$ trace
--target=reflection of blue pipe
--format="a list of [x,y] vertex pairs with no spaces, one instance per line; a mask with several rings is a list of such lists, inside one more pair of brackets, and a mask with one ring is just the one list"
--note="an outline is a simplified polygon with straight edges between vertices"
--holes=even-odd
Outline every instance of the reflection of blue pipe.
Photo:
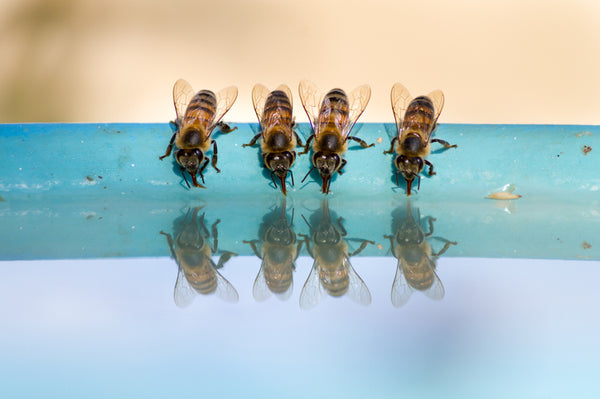
[[[120,256],[168,256],[169,252],[159,231],[166,230],[191,207],[201,206],[210,220],[221,219],[219,238],[225,248],[239,254],[251,254],[251,249],[242,241],[255,239],[264,214],[280,204],[281,194],[262,170],[256,148],[241,148],[257,130],[256,124],[239,124],[236,131],[227,135],[218,135],[220,175],[209,167],[205,175],[207,189],[187,189],[173,160],[158,161],[170,139],[171,129],[167,124],[27,124],[23,125],[0,125],[0,258],[7,259],[66,258]],[[412,204],[419,207],[422,215],[436,217],[436,234],[459,242],[445,256],[565,258],[600,258],[600,242],[597,237],[600,224],[600,126],[450,125],[439,126],[439,136],[459,146],[455,149],[437,152],[435,144],[429,158],[438,174],[430,178],[423,174],[420,190],[411,195]],[[370,245],[361,255],[390,255],[382,236],[391,234],[393,210],[406,202],[404,186],[396,187],[392,156],[382,154],[389,146],[390,124],[363,124],[353,133],[370,143],[382,137],[381,144],[354,152],[352,143],[345,157],[348,161],[343,174],[334,178],[328,198],[331,210],[344,218],[348,234],[381,243],[382,249]],[[296,178],[296,186],[288,190],[288,207],[295,209],[296,216],[309,215],[319,208],[323,196],[318,182],[309,179],[303,184]],[[521,199],[503,202],[483,198],[505,184],[514,184]],[[309,155],[298,156],[293,169],[295,175],[300,176],[310,169]],[[296,222],[296,233],[308,234],[308,227]],[[307,136],[309,126],[301,123],[300,133]]]

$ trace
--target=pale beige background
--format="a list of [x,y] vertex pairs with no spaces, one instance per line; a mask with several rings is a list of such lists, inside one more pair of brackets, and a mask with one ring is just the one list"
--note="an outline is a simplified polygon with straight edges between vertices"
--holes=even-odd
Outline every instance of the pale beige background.
[[[373,96],[361,121],[393,121],[388,96],[393,82],[400,81],[417,95],[439,87],[446,93],[446,104],[440,122],[489,123],[553,123],[600,124],[600,0],[531,1],[523,0],[431,0],[407,1],[359,0],[243,1],[235,0],[187,1],[180,0],[0,0],[0,122],[51,121],[80,122],[164,122],[174,117],[170,88],[177,78],[184,77],[196,88],[218,89],[231,84],[238,85],[241,94],[226,119],[232,121],[255,121],[250,99],[251,88],[258,81],[272,88],[284,81],[296,94],[298,81],[307,77],[325,90],[337,86],[348,89],[367,82],[373,87]],[[296,96],[297,120],[307,121]]]

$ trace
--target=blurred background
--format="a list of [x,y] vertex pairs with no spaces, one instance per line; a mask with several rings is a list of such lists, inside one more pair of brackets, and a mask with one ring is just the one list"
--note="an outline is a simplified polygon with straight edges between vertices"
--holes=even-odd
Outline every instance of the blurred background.
[[[494,1],[462,0],[389,0],[349,0],[257,1],[223,0],[218,1],[150,0],[0,0],[0,122],[165,122],[174,118],[171,94],[174,81],[182,76],[196,89],[208,88],[216,91],[234,83],[240,90],[238,100],[225,119],[231,121],[255,121],[249,92],[258,81],[272,88],[286,82],[296,94],[299,80],[310,79],[325,91],[336,86],[349,90],[365,82],[373,87],[372,98],[361,122],[393,122],[389,100],[390,86],[399,80],[416,96],[440,87],[446,95],[446,105],[439,122],[462,123],[517,123],[600,124],[600,3],[596,0],[502,0]],[[308,121],[296,95],[294,104],[298,122]]]

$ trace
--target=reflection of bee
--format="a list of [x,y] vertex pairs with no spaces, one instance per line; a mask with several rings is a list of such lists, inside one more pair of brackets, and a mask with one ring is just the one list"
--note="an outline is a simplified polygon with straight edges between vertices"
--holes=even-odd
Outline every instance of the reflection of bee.
[[[445,242],[444,248],[437,253],[433,252],[431,245],[425,239],[433,234],[433,218],[428,219],[430,233],[425,233],[421,227],[419,215],[416,221],[411,212],[410,203],[408,203],[406,217],[401,221],[397,219],[399,215],[394,219],[394,236],[384,236],[390,240],[392,253],[398,260],[398,266],[392,288],[391,299],[394,306],[399,307],[405,304],[410,297],[414,289],[424,292],[429,298],[440,300],[444,295],[444,288],[435,271],[435,260],[447,250],[450,246],[458,243],[436,238]],[[420,213],[417,208],[417,216]]]
[[176,119],[175,124],[177,128],[170,141],[165,154],[160,159],[170,156],[174,142],[178,149],[175,154],[175,159],[181,167],[182,174],[186,183],[190,187],[185,175],[186,170],[191,176],[194,187],[206,188],[197,182],[196,174],[199,174],[204,184],[203,173],[208,163],[209,158],[206,154],[213,144],[212,165],[216,171],[221,172],[217,167],[217,148],[216,141],[211,139],[212,132],[217,126],[224,134],[236,130],[219,121],[231,107],[237,98],[237,88],[233,86],[224,89],[215,95],[211,90],[201,90],[195,94],[187,81],[180,79],[175,83],[173,90],[173,98],[176,111]]
[[370,99],[371,91],[368,85],[359,86],[351,92],[349,97],[342,89],[332,89],[322,99],[313,83],[306,81],[301,81],[299,85],[299,92],[302,103],[311,124],[313,133],[307,140],[305,149],[301,154],[308,152],[310,141],[314,139],[312,161],[314,165],[305,177],[314,169],[318,169],[323,181],[322,186],[323,193],[328,193],[331,179],[335,172],[342,174],[342,170],[347,161],[342,158],[348,147],[348,139],[356,140],[363,148],[372,147],[374,143],[368,145],[364,140],[348,135],[358,118],[362,114]]
[[296,157],[295,149],[297,145],[304,146],[294,129],[294,121],[292,115],[292,95],[290,90],[285,84],[270,92],[264,85],[256,84],[252,91],[252,98],[255,111],[259,121],[261,132],[255,136],[248,144],[244,144],[243,147],[254,145],[261,136],[261,148],[264,165],[271,170],[271,177],[276,188],[277,184],[273,178],[274,173],[280,180],[283,194],[286,194],[285,180],[289,172],[291,176],[293,186],[293,175],[291,169]]
[[[369,243],[374,245],[374,242],[360,239],[354,239],[362,242],[358,250],[348,254],[348,246],[344,238],[348,234],[343,226],[341,217],[337,220],[338,230],[332,221],[327,202],[323,200],[322,209],[322,215],[317,214],[312,217],[316,219],[312,226],[307,222],[311,231],[311,237],[304,236],[308,252],[314,260],[313,266],[300,295],[300,305],[304,310],[316,306],[323,296],[323,288],[330,296],[339,297],[346,295],[354,301],[363,305],[368,305],[371,301],[371,295],[363,280],[357,275],[350,263],[349,257],[353,256],[361,252]],[[312,240],[313,248],[309,247]]]
[[211,257],[218,249],[218,238],[217,225],[221,220],[217,220],[212,226],[213,246],[211,247],[208,241],[210,235],[204,223],[204,214],[198,219],[199,208],[193,208],[191,219],[189,210],[176,232],[175,243],[170,234],[160,231],[166,237],[172,256],[177,262],[179,270],[175,287],[174,298],[176,305],[180,307],[186,307],[191,303],[197,294],[206,295],[214,294],[227,302],[237,302],[238,294],[235,289],[217,270],[225,264],[234,253],[225,251],[220,258],[216,266]]
[[429,176],[434,175],[433,165],[425,159],[431,151],[430,142],[438,142],[446,148],[458,147],[440,139],[430,139],[433,132],[437,126],[437,120],[443,107],[444,101],[443,93],[438,89],[425,96],[420,96],[412,99],[407,89],[398,82],[391,89],[391,99],[392,107],[396,121],[397,136],[392,139],[390,150],[383,153],[392,153],[396,142],[395,150],[397,154],[394,163],[397,169],[396,180],[398,185],[398,173],[402,173],[407,185],[407,195],[411,195],[411,186],[414,179],[419,176],[426,163],[429,167]]
[[[250,245],[258,258],[262,259],[261,267],[253,285],[253,295],[256,300],[261,301],[267,299],[272,292],[281,299],[286,300],[290,297],[293,289],[293,278],[292,274],[295,269],[295,263],[302,245],[302,241],[297,243],[296,236],[292,228],[293,220],[288,224],[286,213],[286,203],[284,199],[281,206],[280,214],[276,216],[277,210],[271,214],[267,215],[266,219],[269,219],[261,235],[262,239],[261,254],[257,251],[256,241],[243,241]],[[276,220],[272,220],[275,216]]]

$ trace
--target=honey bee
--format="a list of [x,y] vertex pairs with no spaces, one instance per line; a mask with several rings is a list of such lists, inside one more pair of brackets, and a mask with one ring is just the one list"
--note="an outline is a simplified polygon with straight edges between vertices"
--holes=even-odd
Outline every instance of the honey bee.
[[210,295],[214,294],[221,299],[228,302],[238,302],[238,294],[234,287],[218,272],[231,257],[237,254],[224,250],[216,266],[211,257],[218,251],[218,235],[217,226],[220,220],[216,221],[212,226],[213,245],[211,246],[208,240],[211,234],[207,229],[204,222],[204,214],[198,219],[199,208],[194,208],[192,212],[188,211],[183,220],[176,223],[176,237],[174,242],[170,234],[161,231],[160,233],[166,237],[172,256],[178,264],[178,274],[174,292],[174,300],[177,306],[182,308],[190,305],[197,295]]
[[397,308],[407,303],[414,289],[420,291],[431,298],[438,300],[442,299],[445,293],[444,288],[435,271],[437,258],[447,251],[450,246],[458,244],[438,237],[435,238],[445,242],[444,247],[439,252],[435,253],[427,239],[433,235],[433,218],[428,218],[429,233],[425,233],[421,226],[420,214],[417,207],[417,219],[413,216],[409,201],[406,216],[401,220],[400,210],[394,218],[394,236],[383,236],[390,240],[392,255],[398,259],[398,265],[391,292],[391,302]]
[[[323,289],[332,297],[348,296],[354,301],[362,305],[369,305],[371,301],[371,295],[364,281],[360,278],[351,265],[349,258],[361,252],[369,244],[375,244],[371,240],[353,239],[361,242],[361,246],[350,254],[344,237],[348,234],[343,226],[341,217],[337,219],[337,227],[333,224],[327,202],[323,200],[321,213],[313,215],[314,222],[312,226],[305,218],[311,232],[311,237],[303,235],[308,252],[314,260],[313,266],[300,294],[300,308],[305,309],[310,309],[319,303],[323,295]],[[312,240],[312,251],[310,244]]]
[[442,144],[446,149],[458,147],[440,139],[430,139],[437,126],[437,121],[444,104],[444,95],[440,90],[436,90],[425,96],[419,96],[411,100],[408,90],[401,83],[396,83],[391,89],[391,102],[396,122],[397,134],[391,141],[390,150],[384,152],[384,154],[392,153],[395,145],[396,156],[394,163],[397,169],[396,176],[396,181],[398,185],[398,173],[402,173],[407,185],[407,195],[411,195],[411,186],[414,179],[419,176],[419,187],[420,179],[419,175],[423,169],[425,164],[429,166],[428,175],[436,174],[433,170],[433,165],[425,159],[431,152],[430,143],[435,142]]
[[266,300],[272,293],[282,300],[287,300],[291,295],[293,288],[293,272],[295,268],[295,262],[300,252],[303,241],[297,242],[296,235],[292,229],[293,221],[293,212],[290,224],[286,215],[286,203],[283,199],[280,212],[276,208],[274,212],[265,215],[265,221],[261,230],[262,244],[260,254],[256,246],[257,240],[243,242],[250,245],[256,256],[262,260],[261,267],[253,286],[253,296],[258,301]]
[[303,154],[309,152],[309,143],[314,139],[312,160],[313,166],[302,181],[316,168],[320,173],[322,180],[322,193],[328,193],[331,179],[335,172],[342,174],[342,170],[346,164],[346,160],[342,158],[348,147],[348,139],[356,141],[364,148],[372,147],[375,143],[369,144],[356,137],[349,135],[355,123],[366,107],[370,99],[371,90],[368,85],[359,86],[348,95],[343,90],[338,88],[330,90],[324,97],[320,97],[318,90],[314,84],[308,81],[301,81],[299,85],[299,93],[301,101],[310,121],[313,133],[308,139]]
[[237,129],[237,127],[232,128],[220,120],[231,107],[237,98],[238,90],[233,86],[228,87],[215,94],[209,90],[201,90],[195,94],[189,83],[181,78],[175,84],[173,90],[173,99],[176,112],[176,118],[175,122],[176,130],[170,141],[165,154],[158,158],[163,159],[171,154],[174,142],[178,149],[175,154],[175,158],[181,168],[182,175],[188,187],[190,187],[184,172],[190,173],[194,187],[206,188],[197,182],[196,174],[199,174],[204,184],[203,173],[209,161],[209,156],[205,155],[213,144],[212,165],[216,171],[221,173],[217,166],[217,142],[210,137],[217,126],[225,134]]
[[293,109],[291,92],[288,86],[281,85],[271,93],[264,85],[256,84],[252,91],[252,97],[254,108],[260,124],[260,133],[254,136],[248,144],[244,144],[243,147],[254,145],[261,136],[261,148],[264,165],[271,170],[271,178],[276,188],[277,184],[273,177],[273,173],[279,178],[283,194],[286,195],[286,178],[289,172],[294,185],[291,168],[296,158],[295,147],[304,146],[294,129],[295,123],[291,113]]

